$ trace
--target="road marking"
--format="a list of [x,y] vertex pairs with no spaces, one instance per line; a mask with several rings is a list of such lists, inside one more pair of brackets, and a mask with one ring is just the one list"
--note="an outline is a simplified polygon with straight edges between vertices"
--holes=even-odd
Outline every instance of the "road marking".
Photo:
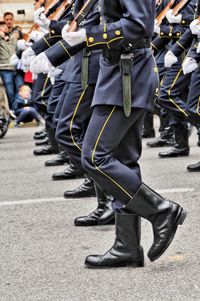
[[[28,205],[44,203],[52,202],[56,203],[57,202],[69,202],[69,199],[66,199],[62,197],[53,197],[55,198],[50,198],[32,199],[25,200],[9,201],[4,201],[0,202],[0,207],[6,206],[25,205],[29,204]],[[193,188],[170,188],[172,189],[168,189],[156,190],[156,191],[161,194],[176,193],[183,193],[192,192],[196,190]]]

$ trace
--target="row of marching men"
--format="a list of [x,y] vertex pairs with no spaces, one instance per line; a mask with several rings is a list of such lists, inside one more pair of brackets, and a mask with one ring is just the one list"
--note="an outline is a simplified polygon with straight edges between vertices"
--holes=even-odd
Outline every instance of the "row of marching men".
[[[155,103],[155,114],[158,114],[160,119],[160,134],[158,138],[147,143],[147,147],[162,147],[166,146],[171,148],[158,154],[160,158],[172,158],[182,156],[188,156],[190,152],[189,141],[189,137],[191,133],[191,126],[195,127],[197,132],[198,146],[200,146],[200,75],[198,62],[200,58],[200,48],[199,39],[200,35],[199,10],[199,3],[196,7],[196,1],[161,1],[157,6],[157,17],[155,21],[155,37],[152,42],[152,46],[157,64],[160,83],[160,88],[157,95]],[[152,114],[148,113],[146,117],[145,127],[146,129],[145,135],[152,135],[153,131]],[[191,172],[200,171],[200,162],[188,166],[187,170]]]
[[[133,2],[117,1],[75,0],[47,1],[43,7],[43,0],[35,2],[34,22],[42,28],[42,36],[22,52],[22,61],[25,71],[30,70],[36,80],[33,95],[34,102],[46,121],[47,138],[36,144],[47,143],[44,147],[34,150],[35,155],[58,153],[57,157],[44,163],[48,166],[69,163],[64,171],[53,175],[53,179],[69,179],[83,177],[85,169],[91,177],[87,175],[83,184],[73,191],[65,191],[65,197],[97,196],[97,208],[87,216],[77,217],[74,222],[76,226],[86,226],[112,224],[115,222],[118,236],[112,249],[103,256],[86,258],[86,265],[90,267],[121,266],[125,265],[144,266],[143,250],[140,246],[140,215],[152,222],[155,237],[153,245],[148,253],[150,260],[154,261],[162,255],[172,241],[178,225],[183,223],[187,213],[177,204],[170,202],[142,183],[138,161],[141,154],[141,128],[143,120],[143,111],[152,109],[151,96],[155,90],[159,76],[162,83],[155,102],[155,109],[161,120],[161,136],[170,128],[171,134],[175,140],[171,154],[189,153],[189,147],[186,147],[188,136],[188,121],[197,127],[199,121],[198,112],[189,107],[184,97],[186,87],[185,70],[192,65],[185,59],[184,72],[181,63],[181,55],[172,53],[172,48],[176,48],[177,53],[188,48],[180,41],[184,37],[195,14],[196,1],[158,1],[157,6],[157,20],[155,24],[155,38],[152,44],[156,57],[158,69],[152,58],[150,39],[153,21],[150,13],[154,11],[155,1],[146,1],[144,5],[137,5]],[[101,23],[99,6],[103,11],[107,22],[97,27]],[[38,132],[34,137],[39,140],[46,135]],[[121,26],[124,20],[124,34],[131,38],[124,37]],[[134,30],[130,28],[130,23],[135,25]],[[198,28],[197,19],[193,27]],[[131,17],[127,18],[126,9]],[[146,17],[143,23],[141,16]],[[190,32],[193,41],[195,36]],[[131,89],[133,81],[136,85]],[[169,66],[173,58],[173,64]],[[122,71],[122,83],[120,75]],[[78,32],[74,33],[79,26]],[[178,12],[174,12],[175,7]]]

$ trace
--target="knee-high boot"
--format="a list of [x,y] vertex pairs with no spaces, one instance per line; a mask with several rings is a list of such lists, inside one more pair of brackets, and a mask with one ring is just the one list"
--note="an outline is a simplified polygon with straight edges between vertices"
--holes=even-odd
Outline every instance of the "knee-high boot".
[[98,205],[96,209],[86,216],[78,217],[74,220],[74,224],[77,226],[92,226],[101,225],[114,224],[115,216],[115,214],[112,208],[112,198],[105,195],[103,191],[94,183],[95,189]]
[[129,203],[123,207],[130,213],[135,213],[143,217],[151,222],[153,229],[154,237],[154,241],[148,253],[148,256],[151,261],[158,259],[164,252],[168,247],[172,241],[176,232],[178,225],[181,225],[184,221],[186,217],[186,211],[179,205],[164,198],[143,183]]
[[140,267],[144,266],[144,260],[143,249],[140,245],[141,231],[141,221],[140,217],[134,214],[117,213],[115,218],[116,222],[116,238],[113,246],[103,255],[91,255],[86,258],[85,263],[87,267],[92,268],[101,268],[131,266],[136,267]]

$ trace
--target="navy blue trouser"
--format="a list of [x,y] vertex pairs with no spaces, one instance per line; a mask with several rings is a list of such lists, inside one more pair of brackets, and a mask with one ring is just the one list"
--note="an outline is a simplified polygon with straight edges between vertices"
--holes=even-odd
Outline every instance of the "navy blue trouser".
[[66,151],[69,155],[71,160],[78,168],[82,168],[81,161],[81,153],[83,141],[85,134],[91,115],[92,111],[90,107],[94,93],[95,85],[91,84],[83,91],[81,83],[70,83],[63,89],[63,97],[65,94],[64,100],[59,102],[59,106],[56,110],[60,111],[60,106],[62,103],[62,106],[56,130],[56,139],[62,149]]
[[123,108],[110,106],[100,105],[102,106],[95,106],[84,139],[82,151],[82,165],[84,169],[102,189],[106,193],[115,197],[116,201],[121,203],[126,204],[130,201],[142,183],[140,169],[138,162],[141,155],[142,147],[142,140],[141,136],[144,117],[146,110],[142,109],[133,109],[130,117],[126,118],[123,111]]
[[187,99],[189,88],[191,74],[185,75],[183,73],[182,67],[180,62],[171,67],[166,73],[162,82],[162,84],[160,90],[159,102],[162,107],[163,107],[169,112],[178,117],[183,119],[184,120],[187,116],[187,106],[186,108]]
[[195,121],[196,124],[200,124],[200,68],[198,68],[192,73],[190,87],[187,102],[186,107],[187,111],[192,117]]
[[57,76],[56,77],[55,82],[51,90],[51,93],[49,97],[47,107],[47,111],[46,122],[47,126],[53,129],[56,129],[56,125],[54,122],[54,115],[61,95],[65,85],[66,85],[66,82],[62,80],[61,81],[62,73],[61,73]]
[[33,93],[32,97],[33,103],[37,110],[45,119],[46,121],[47,115],[47,107],[48,99],[49,99],[52,87],[50,80],[47,74],[39,74],[35,83],[34,84],[33,89]]

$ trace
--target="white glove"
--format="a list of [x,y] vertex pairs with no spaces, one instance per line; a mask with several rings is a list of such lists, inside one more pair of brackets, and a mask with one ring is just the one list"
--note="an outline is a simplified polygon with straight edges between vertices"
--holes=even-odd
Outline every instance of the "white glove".
[[42,38],[43,37],[43,33],[35,30],[36,31],[32,31],[29,36],[30,40],[34,41],[35,42],[36,42]]
[[191,57],[186,57],[186,59],[184,61],[182,65],[184,75],[185,74],[187,74],[192,72],[199,67],[198,66],[198,65],[195,59]]
[[177,57],[169,50],[166,54],[164,58],[164,64],[166,68],[169,68],[178,61]]
[[22,54],[22,58],[23,70],[25,72],[29,71],[30,65],[31,63],[35,57],[36,56],[34,52],[30,46],[29,48],[28,48],[25,50],[24,51]]
[[36,71],[37,61],[37,55],[32,61],[30,65],[30,71],[32,74],[32,78],[33,80],[37,79],[37,75],[38,75]]
[[31,66],[30,70],[33,74],[37,74],[42,73],[46,74],[54,70],[55,69],[47,57],[44,52],[43,52],[39,54],[31,64]]
[[44,14],[43,11],[44,13],[45,9],[44,7],[41,7],[35,11],[33,15],[34,17],[34,23],[38,24],[38,25],[47,30],[48,30],[50,24],[50,20],[48,19],[47,18]]
[[65,37],[68,33],[69,24],[66,24],[62,29],[61,34],[63,39],[65,40]]
[[17,41],[17,48],[21,50],[25,50],[26,49],[32,45],[32,43],[30,43],[24,40],[25,39],[21,39]]
[[49,72],[48,71],[48,76],[50,79],[52,85],[54,85],[55,81],[55,78],[60,74],[64,71],[63,70],[56,68],[55,69]]
[[69,33],[65,31],[64,33],[62,30],[62,36],[65,41],[71,46],[74,46],[83,42],[86,41],[86,30],[83,28],[78,31],[76,32],[69,32]]
[[154,29],[154,33],[160,34],[160,25],[159,27],[158,22],[155,18]]
[[190,24],[190,29],[193,35],[197,35],[200,36],[200,26],[199,21],[200,20],[197,19],[193,20]]
[[167,19],[170,24],[174,24],[172,23],[178,24],[180,23],[182,19],[182,15],[180,14],[176,15],[176,17],[173,13],[173,10],[171,9],[167,11],[166,16]]
[[200,43],[199,41],[196,52],[199,54],[200,52]]
[[14,66],[17,66],[20,60],[15,53],[10,57],[10,64]]

